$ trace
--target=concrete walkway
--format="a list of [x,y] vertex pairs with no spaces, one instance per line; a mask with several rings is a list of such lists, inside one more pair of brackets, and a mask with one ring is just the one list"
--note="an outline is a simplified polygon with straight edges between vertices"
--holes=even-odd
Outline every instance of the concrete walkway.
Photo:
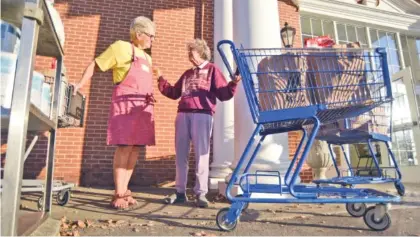
[[[118,211],[108,207],[111,200],[112,190],[85,188],[73,188],[71,201],[65,206],[59,206],[54,202],[53,211],[51,217],[53,221],[49,223],[48,231],[54,230],[51,226],[61,222],[61,233],[72,235],[84,234],[95,235],[86,230],[102,229],[101,235],[119,235],[115,231],[119,228],[129,228],[133,233],[140,232],[144,235],[156,235],[160,227],[187,228],[199,229],[205,232],[217,230],[215,223],[216,214],[220,209],[230,205],[221,196],[209,195],[212,202],[209,208],[205,209],[196,208],[193,201],[184,205],[166,205],[161,201],[165,196],[172,193],[174,189],[156,188],[141,188],[133,191],[140,205],[134,209],[126,211]],[[344,205],[330,204],[323,205],[313,204],[259,204],[251,203],[248,210],[242,215],[241,222],[256,221],[263,223],[291,219],[305,219],[320,216],[330,216],[340,213],[346,214]],[[406,185],[407,193],[406,202],[415,202],[420,200],[420,184],[418,185]],[[25,195],[22,201],[22,207],[29,210],[36,210],[37,195]],[[377,188],[389,192],[396,193],[392,185],[382,185]],[[39,232],[33,235],[51,235],[52,233]],[[392,207],[399,209],[398,204]]]

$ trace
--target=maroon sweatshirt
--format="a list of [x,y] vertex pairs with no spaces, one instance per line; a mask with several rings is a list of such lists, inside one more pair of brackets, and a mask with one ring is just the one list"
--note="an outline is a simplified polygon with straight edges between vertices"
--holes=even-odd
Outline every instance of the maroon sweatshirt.
[[214,114],[216,105],[216,97],[221,101],[225,101],[231,99],[235,93],[237,84],[232,81],[228,83],[220,70],[212,63],[206,62],[198,67],[192,68],[184,72],[178,81],[173,86],[162,77],[159,78],[158,87],[160,92],[167,97],[175,100],[181,98],[178,107],[178,112],[185,112],[206,113],[212,115]]

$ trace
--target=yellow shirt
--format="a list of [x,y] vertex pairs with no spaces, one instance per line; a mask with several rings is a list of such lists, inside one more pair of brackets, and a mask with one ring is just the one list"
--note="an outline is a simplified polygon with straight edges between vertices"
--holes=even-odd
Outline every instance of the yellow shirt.
[[[131,43],[129,42],[119,40],[115,42],[111,45],[100,55],[95,59],[96,64],[97,64],[101,71],[106,71],[113,68],[113,81],[115,85],[123,80],[129,71],[131,65],[132,53]],[[151,66],[152,62],[151,57],[145,51],[135,47],[135,55],[138,57],[146,58]],[[151,68],[149,69],[151,72]]]

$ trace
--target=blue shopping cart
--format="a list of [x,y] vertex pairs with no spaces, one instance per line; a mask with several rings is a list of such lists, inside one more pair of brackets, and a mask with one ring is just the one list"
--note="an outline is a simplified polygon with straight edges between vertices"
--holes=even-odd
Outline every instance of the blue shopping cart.
[[[386,49],[288,49],[274,48],[254,49],[236,48],[233,42],[227,40],[219,41],[217,48],[230,74],[234,75],[225,53],[231,52],[241,75],[247,100],[253,121],[256,126],[244,150],[227,186],[226,196],[232,203],[230,208],[221,209],[217,214],[216,221],[219,228],[226,231],[235,230],[241,212],[250,202],[263,203],[368,203],[377,205],[368,208],[363,216],[365,223],[373,230],[383,230],[388,229],[391,223],[387,204],[400,201],[400,197],[372,189],[347,187],[300,185],[295,183],[321,125],[361,115],[381,105],[392,101],[391,83],[387,66]],[[263,141],[268,135],[299,130],[303,132],[303,137],[282,182],[279,171],[249,172]],[[280,198],[257,198],[252,196],[257,193],[286,195]],[[236,183],[244,193],[240,196],[232,197],[231,190]],[[266,177],[276,178],[278,182],[274,184],[261,182]],[[248,161],[242,174],[241,170],[247,159]],[[222,50],[224,45],[229,46],[229,50]],[[249,161],[247,158],[253,148]]]

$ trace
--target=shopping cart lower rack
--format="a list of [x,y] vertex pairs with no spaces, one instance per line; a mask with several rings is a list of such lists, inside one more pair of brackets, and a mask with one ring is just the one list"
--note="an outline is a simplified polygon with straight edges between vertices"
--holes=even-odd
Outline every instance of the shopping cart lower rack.
[[[256,126],[232,175],[226,190],[226,196],[232,203],[231,207],[220,210],[215,219],[219,228],[227,231],[235,229],[241,212],[250,202],[261,203],[342,203],[356,208],[360,203],[375,204],[363,213],[365,223],[373,230],[385,230],[390,226],[391,220],[387,211],[390,203],[399,202],[401,197],[389,194],[373,189],[342,187],[329,187],[295,184],[313,142],[317,135],[321,125],[348,118],[356,117],[392,100],[391,84],[387,66],[386,49],[286,49],[276,48],[252,49],[236,48],[233,42],[225,40],[218,42],[218,50],[231,76],[233,71],[227,60],[226,53],[231,52],[242,77],[242,82],[253,121]],[[249,172],[264,139],[268,135],[299,130],[303,132],[303,137],[283,180],[277,171]],[[231,190],[236,183],[244,194],[235,197],[231,196]],[[262,182],[266,177],[277,180],[274,184]],[[259,193],[268,194],[263,198],[257,198],[254,194]],[[229,50],[222,50],[223,45],[230,46]],[[269,193],[277,196],[269,198]],[[244,171],[240,172],[247,161]],[[374,68],[371,62],[375,62]],[[309,125],[312,129],[306,129]]]
[[[394,183],[398,193],[402,196],[405,194],[405,188],[401,181],[402,175],[394,155],[389,145],[392,135],[392,121],[391,119],[392,103],[386,103],[362,115],[352,118],[339,121],[329,124],[321,126],[320,132],[318,134],[317,139],[322,140],[327,142],[332,160],[338,176],[330,179],[316,180],[312,181],[317,184],[336,184],[345,186],[350,185],[365,184]],[[333,145],[341,146],[345,161],[348,167],[349,176],[342,176],[336,161],[334,153],[331,147]],[[352,168],[346,153],[343,148],[344,144],[354,145],[356,151],[359,159],[356,168]],[[384,144],[390,159],[391,166],[387,167],[381,167],[378,157],[382,159],[386,158],[385,154],[380,154],[380,144]],[[386,174],[390,170],[396,174],[391,177]],[[369,153],[365,153],[362,149],[365,145]],[[376,143],[375,150],[372,143]],[[365,160],[364,167],[363,166],[362,160]]]

